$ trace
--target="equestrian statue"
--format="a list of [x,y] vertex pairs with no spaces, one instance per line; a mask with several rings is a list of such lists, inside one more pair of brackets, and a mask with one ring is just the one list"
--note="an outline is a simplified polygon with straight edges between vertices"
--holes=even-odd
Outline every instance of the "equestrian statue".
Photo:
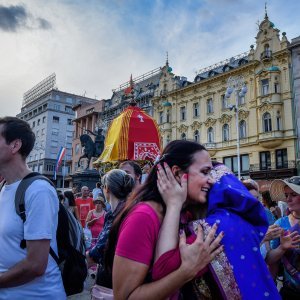
[[91,158],[94,157],[99,157],[101,154],[104,148],[104,142],[105,138],[103,134],[102,133],[103,129],[98,129],[97,133],[95,133],[89,130],[85,131],[95,136],[95,141],[93,141],[89,134],[83,134],[80,136],[81,146],[82,147],[84,148],[84,152],[82,156],[81,155],[78,162],[78,166],[80,166],[80,162],[82,158],[87,158],[88,160],[87,166],[86,169],[88,169],[90,164]]

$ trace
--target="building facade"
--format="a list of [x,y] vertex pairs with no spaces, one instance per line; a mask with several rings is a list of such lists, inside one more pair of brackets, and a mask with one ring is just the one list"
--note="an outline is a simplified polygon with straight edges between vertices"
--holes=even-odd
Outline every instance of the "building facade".
[[72,107],[81,103],[94,103],[99,101],[97,100],[61,91],[55,88],[56,80],[56,76],[53,74],[41,82],[24,94],[23,102],[21,110],[17,117],[28,122],[36,136],[36,142],[34,147],[27,159],[28,166],[34,171],[37,171],[53,180],[54,171],[57,157],[61,147],[66,147],[66,152],[63,163],[58,170],[56,182],[57,187],[68,186],[69,182],[63,182],[63,177],[66,178],[70,172],[70,165],[69,163],[72,159],[72,144],[74,128],[73,121],[75,114]]
[[300,135],[299,137],[300,129],[300,35],[296,38],[292,39],[289,48],[291,52],[291,80],[292,90],[293,108],[294,114],[295,112],[294,119],[294,127],[297,132],[296,152],[296,156],[298,175],[300,172]]
[[87,159],[83,159],[80,161],[80,165],[78,165],[79,160],[83,153],[83,147],[81,146],[80,137],[83,134],[89,134],[92,138],[94,140],[93,134],[90,133],[96,133],[101,124],[99,117],[103,109],[104,103],[104,99],[99,101],[92,104],[80,104],[72,108],[75,112],[75,119],[73,120],[74,128],[74,135],[72,147],[73,151],[72,162],[72,167],[71,172],[73,175],[76,171],[83,170],[87,167]]
[[[154,117],[160,126],[163,138],[164,146],[171,140],[178,139],[187,139],[196,141],[205,145],[213,158],[226,164],[233,172],[237,173],[237,141],[240,145],[240,159],[241,173],[243,177],[250,177],[257,180],[265,180],[293,176],[296,172],[296,155],[295,150],[296,134],[293,124],[292,92],[290,82],[290,71],[291,55],[288,48],[289,44],[285,33],[280,37],[279,31],[269,19],[267,14],[259,26],[259,30],[256,37],[256,46],[251,45],[250,51],[231,58],[199,71],[193,82],[183,81],[182,86],[174,84],[175,76],[165,70],[153,101],[154,111]],[[243,76],[248,91],[244,97],[232,94],[230,98],[225,97],[229,77]],[[236,126],[236,114],[234,108],[238,110],[238,126]]]

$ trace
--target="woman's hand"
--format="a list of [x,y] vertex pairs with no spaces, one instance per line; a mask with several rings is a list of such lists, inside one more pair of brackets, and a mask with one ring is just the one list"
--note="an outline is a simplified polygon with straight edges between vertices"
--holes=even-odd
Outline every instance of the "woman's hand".
[[300,237],[299,233],[295,231],[291,233],[288,231],[286,232],[281,234],[280,241],[280,246],[283,251],[289,250],[290,249],[299,248],[300,242]]
[[180,182],[178,182],[179,178],[177,180],[174,176],[169,166],[164,162],[164,168],[159,164],[157,165],[158,169],[157,174],[157,183],[158,189],[168,209],[170,207],[175,207],[181,209],[183,204],[186,200],[187,196],[187,174],[183,174],[180,178]]
[[266,234],[262,242],[262,243],[268,241],[278,238],[279,238],[284,231],[281,227],[275,224],[269,226]]
[[180,236],[179,246],[181,257],[181,264],[180,268],[189,275],[189,280],[193,279],[197,274],[200,271],[206,267],[218,254],[222,252],[224,245],[220,246],[220,242],[225,234],[222,231],[215,239],[215,234],[217,229],[217,225],[215,224],[210,230],[208,235],[204,241],[202,226],[198,224],[198,229],[197,236],[196,240],[189,246],[186,242],[186,237],[184,231]]

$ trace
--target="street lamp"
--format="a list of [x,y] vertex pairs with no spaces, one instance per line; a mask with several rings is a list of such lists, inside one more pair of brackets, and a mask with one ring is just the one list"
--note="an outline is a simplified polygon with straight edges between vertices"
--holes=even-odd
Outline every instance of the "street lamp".
[[226,98],[230,98],[231,94],[235,91],[235,104],[233,105],[229,105],[230,110],[234,110],[236,115],[236,125],[237,145],[237,162],[238,174],[238,178],[241,179],[240,160],[240,147],[239,126],[239,118],[238,120],[239,111],[238,107],[239,103],[238,101],[239,97],[244,97],[247,92],[247,86],[246,88],[244,77],[240,75],[241,76],[233,77],[229,77],[228,81],[227,82],[227,89],[225,95]]

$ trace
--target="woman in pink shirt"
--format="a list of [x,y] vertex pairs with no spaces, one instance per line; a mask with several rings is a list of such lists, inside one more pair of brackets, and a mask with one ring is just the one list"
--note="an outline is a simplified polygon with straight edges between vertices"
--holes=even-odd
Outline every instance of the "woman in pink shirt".
[[[165,214],[173,213],[170,210],[166,212],[166,208],[157,186],[157,169],[152,169],[145,183],[138,189],[134,193],[124,209],[116,219],[110,232],[109,240],[106,257],[106,267],[112,268],[113,276],[114,299],[164,299],[190,280],[214,258],[223,249],[218,246],[222,237],[221,233],[215,240],[216,226],[212,228],[207,238],[203,240],[203,233],[200,225],[197,237],[192,245],[187,246],[184,236],[180,238],[180,246],[181,264],[179,268],[158,281],[153,282],[151,276],[151,270],[154,262],[156,243],[159,237],[159,231]],[[187,187],[187,177],[185,173],[189,173],[188,194],[188,202],[192,204],[202,203],[206,201],[207,192],[212,184],[210,173],[212,167],[210,156],[203,146],[197,143],[181,140],[170,142],[163,152],[162,157],[174,171],[181,185]]]

